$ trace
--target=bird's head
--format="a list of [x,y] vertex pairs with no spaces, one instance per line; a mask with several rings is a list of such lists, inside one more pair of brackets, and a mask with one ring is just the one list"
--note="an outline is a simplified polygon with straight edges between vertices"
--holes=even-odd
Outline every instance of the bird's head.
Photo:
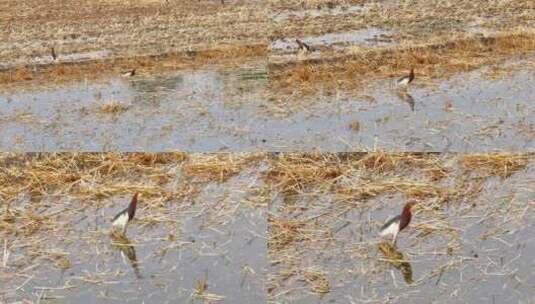
[[404,210],[411,210],[411,208],[417,204],[417,201],[413,200],[409,200],[406,204],[405,203]]

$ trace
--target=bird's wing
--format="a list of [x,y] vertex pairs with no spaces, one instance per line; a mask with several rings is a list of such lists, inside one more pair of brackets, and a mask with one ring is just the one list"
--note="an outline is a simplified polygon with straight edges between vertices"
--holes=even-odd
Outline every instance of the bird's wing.
[[399,78],[398,77],[397,83],[401,83],[405,81],[409,81],[409,79],[410,77],[406,75],[403,76]]
[[113,219],[112,218],[112,222],[114,222],[123,214],[128,212],[128,208],[123,209],[122,211],[115,215]]
[[393,223],[400,220],[400,215],[398,215],[390,219],[380,228],[380,232],[382,232],[386,229]]

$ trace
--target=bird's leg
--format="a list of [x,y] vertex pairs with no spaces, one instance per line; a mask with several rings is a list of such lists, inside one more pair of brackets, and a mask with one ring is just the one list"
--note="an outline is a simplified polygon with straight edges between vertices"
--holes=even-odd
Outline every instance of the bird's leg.
[[392,245],[395,247],[396,246],[397,238],[397,233],[395,233],[393,237]]

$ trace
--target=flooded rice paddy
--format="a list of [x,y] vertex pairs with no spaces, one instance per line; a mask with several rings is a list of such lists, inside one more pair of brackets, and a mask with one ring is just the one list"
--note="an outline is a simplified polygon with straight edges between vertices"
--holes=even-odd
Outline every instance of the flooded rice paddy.
[[[46,222],[28,223],[40,227],[29,234],[18,218],[8,221],[21,230],[3,236],[3,273],[1,277],[0,302],[25,301],[52,303],[62,302],[95,303],[153,302],[162,303],[207,303],[211,302],[234,303],[259,303],[267,301],[264,286],[266,265],[266,232],[265,209],[246,202],[252,190],[260,186],[254,173],[245,170],[223,182],[209,182],[185,186],[196,194],[181,199],[173,198],[161,203],[150,197],[140,197],[135,223],[130,225],[126,238],[110,234],[111,218],[126,206],[132,195],[113,195],[104,199],[88,199],[82,201],[67,195],[45,197],[40,201],[31,201],[28,195],[22,194],[9,204],[15,215],[30,213]],[[166,187],[172,189],[188,183],[177,174]],[[6,220],[9,213],[4,213],[2,219]],[[19,233],[25,237],[15,237]]]
[[[481,187],[474,193],[467,189],[458,199],[430,195],[419,202],[408,231],[402,231],[398,237],[397,248],[392,248],[390,241],[380,240],[377,230],[388,218],[400,212],[407,195],[401,190],[385,193],[372,192],[360,198],[350,199],[324,187],[310,187],[295,195],[280,194],[270,206],[269,255],[271,265],[268,281],[268,289],[273,303],[425,303],[429,302],[454,303],[532,303],[535,284],[534,233],[535,166],[532,161],[529,166],[507,178],[491,177],[481,179],[475,174],[462,182],[475,183],[467,187]],[[366,173],[356,172],[350,177],[345,175],[337,179],[344,187],[372,184],[376,181]],[[425,182],[420,169],[407,169],[403,174],[404,182]],[[440,184],[461,187],[462,172],[448,174]],[[456,167],[444,157],[447,170]],[[401,189],[403,182],[398,181]]]
[[[259,303],[535,303],[535,75],[533,71],[535,36],[523,3],[447,3],[383,1],[318,1],[143,1],[126,5],[122,1],[83,6],[55,4],[19,7],[15,2],[5,5],[7,38],[0,48],[0,108],[0,150],[29,152],[0,154],[0,303]],[[397,247],[377,235],[380,226],[399,212],[406,201],[416,200],[411,224],[398,237]],[[135,192],[140,198],[136,214],[125,236],[111,233],[112,218],[125,207]],[[417,78],[406,88],[397,87],[395,81],[414,66]],[[311,47],[299,50],[296,38]]]
[[126,78],[118,77],[106,81],[74,83],[58,87],[44,88],[40,87],[0,92],[2,138],[0,145],[2,149],[32,151],[78,150],[91,151],[154,151],[175,150],[212,152],[217,151],[353,151],[377,147],[397,151],[422,151],[455,152],[534,149],[535,110],[531,105],[535,92],[533,86],[534,76],[531,71],[522,69],[491,78],[486,76],[487,69],[461,74],[446,80],[426,82],[416,79],[413,86],[404,92],[393,87],[393,79],[386,79],[361,90],[330,93],[280,95],[270,87],[269,71],[262,66],[232,70],[192,70],[154,76],[142,75]]
[[[131,302],[234,303],[389,303],[424,302],[431,299],[445,303],[472,302],[531,303],[535,281],[534,271],[535,165],[533,154],[391,154],[373,153],[304,154],[188,154],[181,160],[152,156],[120,154],[3,155],[2,179],[9,177],[14,181],[1,194],[8,204],[0,210],[1,268],[0,301],[107,303]],[[386,219],[396,214],[409,197],[418,201],[410,226],[400,234],[396,249],[378,238],[377,230]],[[110,219],[125,207],[133,191],[141,192],[138,210],[125,238],[110,236]],[[60,173],[69,177],[59,182],[48,176]]]

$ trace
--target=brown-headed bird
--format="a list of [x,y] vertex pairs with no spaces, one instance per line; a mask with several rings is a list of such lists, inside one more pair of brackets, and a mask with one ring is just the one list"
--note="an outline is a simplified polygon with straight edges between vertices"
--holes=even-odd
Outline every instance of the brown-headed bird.
[[113,229],[118,230],[124,234],[126,233],[126,230],[129,223],[134,217],[135,215],[137,204],[138,193],[135,193],[132,198],[130,203],[129,206],[120,212],[114,217],[112,221],[112,225]]
[[415,77],[413,68],[411,68],[409,75],[406,75],[399,78],[396,82],[397,85],[400,86],[406,87],[407,86],[413,81]]
[[400,215],[398,215],[390,219],[381,227],[379,232],[380,236],[387,236],[392,235],[393,239],[393,243],[395,246],[396,242],[398,233],[408,226],[411,220],[412,215],[411,212],[411,207],[415,204],[414,200],[406,203]]
[[51,47],[51,55],[53,60],[55,61],[57,58],[56,51],[55,53],[55,48],[53,47]]

